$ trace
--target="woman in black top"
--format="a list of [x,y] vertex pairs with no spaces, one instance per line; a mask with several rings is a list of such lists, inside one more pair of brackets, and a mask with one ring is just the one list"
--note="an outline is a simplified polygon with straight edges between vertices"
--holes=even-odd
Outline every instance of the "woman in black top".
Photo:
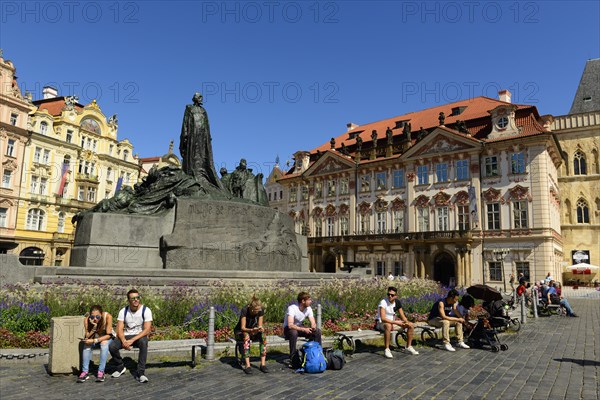
[[243,308],[238,323],[234,329],[236,340],[242,357],[245,363],[244,371],[247,375],[252,373],[249,355],[250,341],[260,342],[260,349],[261,364],[259,369],[264,373],[268,372],[266,365],[266,356],[267,348],[266,335],[263,326],[263,320],[264,312],[261,301],[254,296],[249,304]]

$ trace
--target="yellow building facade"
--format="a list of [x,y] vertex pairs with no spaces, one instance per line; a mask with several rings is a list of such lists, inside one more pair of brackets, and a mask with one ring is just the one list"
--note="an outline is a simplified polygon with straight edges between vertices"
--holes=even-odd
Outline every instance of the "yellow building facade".
[[69,264],[70,252],[73,245],[74,229],[71,219],[77,213],[92,207],[101,200],[112,196],[121,185],[132,185],[138,180],[140,167],[137,158],[133,156],[133,146],[127,139],[121,140],[117,139],[118,125],[117,115],[106,118],[95,100],[85,106],[78,103],[75,96],[59,97],[53,88],[45,87],[44,99],[32,102],[35,107],[29,116],[29,139],[24,149],[23,160],[23,172],[20,182],[19,206],[16,220],[15,239],[19,246],[10,252],[19,254],[21,263],[31,265],[45,265],[64,266]]

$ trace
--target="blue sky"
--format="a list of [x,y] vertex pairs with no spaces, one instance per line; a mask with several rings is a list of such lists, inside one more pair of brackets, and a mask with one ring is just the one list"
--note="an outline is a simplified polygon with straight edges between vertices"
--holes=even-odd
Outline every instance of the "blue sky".
[[56,85],[61,95],[77,94],[83,104],[96,97],[105,115],[119,114],[119,139],[128,138],[141,158],[164,154],[172,138],[178,147],[183,112],[195,91],[203,92],[211,126],[216,168],[234,169],[242,156],[256,172],[268,174],[278,154],[283,165],[296,150],[309,150],[343,133],[348,122],[362,124],[474,96],[485,95],[496,98],[498,89],[507,88],[513,93],[513,102],[537,105],[541,114],[567,114],[587,59],[600,57],[600,10],[598,1],[291,1],[28,1],[0,1],[0,45],[6,58],[16,63],[20,86],[40,99],[43,85]]

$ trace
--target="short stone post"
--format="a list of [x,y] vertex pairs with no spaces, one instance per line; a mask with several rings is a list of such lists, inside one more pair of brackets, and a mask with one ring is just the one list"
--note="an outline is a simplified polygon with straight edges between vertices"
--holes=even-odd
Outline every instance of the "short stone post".
[[209,320],[208,332],[207,343],[207,347],[206,360],[214,360],[214,345],[215,341],[214,334],[215,310],[213,306],[210,307]]
[[316,321],[317,329],[321,329],[322,321],[322,309],[321,304],[318,304],[317,307],[317,316]]
[[63,317],[55,317],[51,319],[50,332],[50,342],[48,370],[50,374],[75,374],[79,372],[80,368],[80,338],[84,337],[83,316],[65,316]]
[[521,311],[520,309],[521,315],[521,322],[522,324],[526,324],[527,313],[526,306],[526,298],[524,294],[523,293],[520,297],[521,301]]
[[538,318],[537,305],[538,307],[538,298],[537,287],[534,287],[533,290],[533,308],[534,318]]

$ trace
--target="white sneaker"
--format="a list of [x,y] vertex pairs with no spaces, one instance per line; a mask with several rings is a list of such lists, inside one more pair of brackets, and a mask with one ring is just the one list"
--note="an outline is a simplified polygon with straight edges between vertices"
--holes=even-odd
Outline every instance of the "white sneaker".
[[140,375],[142,376],[139,376],[137,380],[141,383],[147,383],[149,381],[148,378],[144,375]]
[[411,346],[406,348],[406,351],[413,355],[418,355],[419,353],[412,347],[414,346]]
[[470,346],[469,346],[463,342],[461,341],[462,342],[458,342],[457,347],[465,349],[470,349]]
[[451,345],[450,343],[446,343],[448,344],[444,344],[443,348],[448,351],[454,352],[455,350]]
[[124,366],[123,369],[119,371],[119,370],[112,373],[111,375],[113,378],[117,378],[124,374],[127,370],[126,366],[125,368]]
[[393,356],[389,348],[386,348],[384,352],[384,356],[389,359],[392,359],[393,357]]

